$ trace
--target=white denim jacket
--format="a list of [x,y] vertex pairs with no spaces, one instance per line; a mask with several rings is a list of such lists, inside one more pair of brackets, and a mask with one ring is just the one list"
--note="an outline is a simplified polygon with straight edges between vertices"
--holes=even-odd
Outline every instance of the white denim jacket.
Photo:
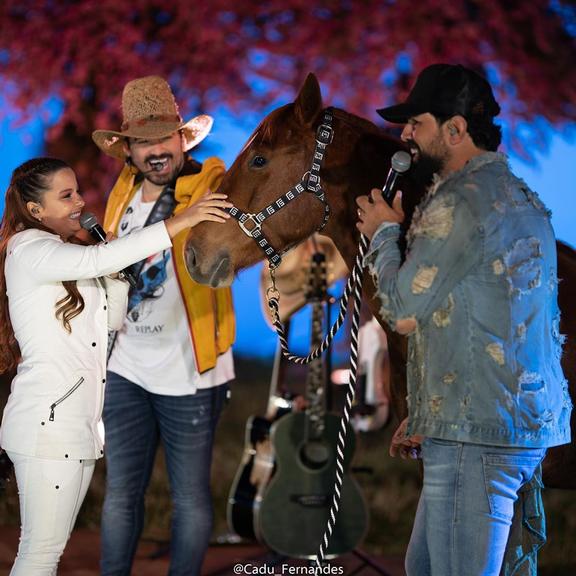
[[[103,444],[98,429],[104,398],[107,337],[108,328],[117,329],[121,327],[126,311],[128,288],[127,283],[105,277],[172,245],[164,223],[160,222],[122,239],[94,246],[81,246],[64,242],[57,235],[34,229],[19,232],[9,241],[5,269],[10,318],[22,355],[3,416],[0,432],[0,445],[6,450],[25,455],[54,459],[93,459],[103,456]],[[61,281],[75,280],[85,303],[84,311],[70,321],[72,330],[69,334],[55,314],[57,301],[67,295]]]

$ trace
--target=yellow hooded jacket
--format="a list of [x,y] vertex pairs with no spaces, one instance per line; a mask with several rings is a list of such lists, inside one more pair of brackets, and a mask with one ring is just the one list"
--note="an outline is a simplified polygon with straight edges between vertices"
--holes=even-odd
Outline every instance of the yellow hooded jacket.
[[[189,230],[184,230],[173,239],[172,253],[177,278],[187,314],[193,349],[198,371],[202,373],[214,367],[218,356],[228,350],[235,340],[235,319],[233,309],[232,296],[230,288],[213,289],[197,283],[190,278],[184,263],[184,246]],[[215,191],[218,187],[225,172],[225,165],[219,158],[211,157],[204,162],[199,172],[178,177],[175,191],[176,205],[175,214],[193,203],[209,189]],[[105,230],[117,233],[119,222],[127,207],[140,185],[130,167],[125,166],[110,193],[107,203],[104,222]]]

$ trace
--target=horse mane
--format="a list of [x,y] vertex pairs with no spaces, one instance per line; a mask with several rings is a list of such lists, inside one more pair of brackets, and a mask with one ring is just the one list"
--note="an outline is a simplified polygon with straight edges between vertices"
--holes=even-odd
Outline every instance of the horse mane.
[[363,132],[372,133],[380,136],[386,133],[385,131],[377,126],[372,122],[364,118],[351,113],[339,108],[334,108],[333,111],[334,116],[346,124]]
[[[281,128],[289,118],[293,111],[294,106],[292,103],[280,107],[274,110],[262,120],[249,139],[243,150],[253,143],[259,145],[274,147],[277,143]],[[379,136],[388,135],[384,129],[380,128],[370,121],[339,108],[332,108],[334,116],[349,126],[362,132]],[[320,116],[317,122],[320,122],[322,117]]]
[[291,113],[294,106],[293,104],[288,104],[274,110],[264,118],[255,130],[242,150],[246,149],[249,145],[254,144],[274,147],[278,139],[280,128]]

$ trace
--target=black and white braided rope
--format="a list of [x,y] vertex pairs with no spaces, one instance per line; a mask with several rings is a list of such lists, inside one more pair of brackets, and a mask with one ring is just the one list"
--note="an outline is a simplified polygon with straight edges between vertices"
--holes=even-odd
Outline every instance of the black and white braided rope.
[[340,300],[338,317],[328,332],[319,346],[313,350],[306,356],[300,356],[292,354],[289,350],[285,329],[279,317],[279,295],[268,296],[268,304],[272,318],[272,322],[280,341],[283,355],[289,360],[297,364],[307,364],[316,359],[331,345],[333,339],[344,322],[347,311],[349,298],[352,291],[361,293],[359,297],[361,299],[362,272],[364,255],[367,249],[368,243],[368,239],[362,235],[360,239],[359,251],[356,257],[353,269],[349,277],[343,294]]
[[[345,454],[344,454],[347,432],[349,428],[350,414],[355,397],[356,384],[358,365],[358,339],[362,293],[362,275],[354,284],[353,309],[351,335],[350,366],[348,387],[344,409],[341,420],[337,443],[336,476],[333,495],[329,513],[329,518],[315,562],[320,568],[326,557],[330,539],[332,535],[338,514],[344,477]],[[367,247],[367,239],[363,234],[361,237],[358,257],[362,263]]]
[[344,321],[350,294],[354,291],[351,336],[350,366],[348,388],[337,443],[336,476],[333,495],[329,513],[328,521],[315,562],[320,567],[326,558],[330,539],[334,529],[340,504],[344,475],[345,456],[344,451],[351,410],[354,403],[358,365],[358,338],[362,292],[362,277],[363,261],[368,245],[368,238],[361,234],[358,252],[353,269],[340,302],[339,314],[337,319],[320,345],[305,357],[297,356],[290,353],[285,332],[278,313],[278,297],[272,297],[268,300],[273,317],[273,323],[279,337],[283,354],[289,360],[299,364],[306,364],[319,357],[329,346]]

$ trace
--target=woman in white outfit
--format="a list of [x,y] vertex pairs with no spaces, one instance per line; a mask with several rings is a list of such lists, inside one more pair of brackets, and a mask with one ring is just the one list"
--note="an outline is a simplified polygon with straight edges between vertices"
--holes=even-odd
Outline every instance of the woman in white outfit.
[[87,490],[94,468],[95,460],[103,455],[103,446],[98,430],[103,405],[106,365],[107,329],[120,329],[126,312],[128,284],[110,275],[132,264],[171,246],[171,238],[204,220],[224,222],[228,215],[221,209],[230,205],[222,194],[210,194],[177,215],[123,238],[92,246],[85,246],[73,238],[80,229],[79,218],[84,205],[74,173],[62,160],[41,158],[28,161],[14,171],[6,196],[5,211],[0,231],[0,372],[17,369],[2,420],[0,443],[14,464],[20,500],[21,539],[11,576],[53,576]]

